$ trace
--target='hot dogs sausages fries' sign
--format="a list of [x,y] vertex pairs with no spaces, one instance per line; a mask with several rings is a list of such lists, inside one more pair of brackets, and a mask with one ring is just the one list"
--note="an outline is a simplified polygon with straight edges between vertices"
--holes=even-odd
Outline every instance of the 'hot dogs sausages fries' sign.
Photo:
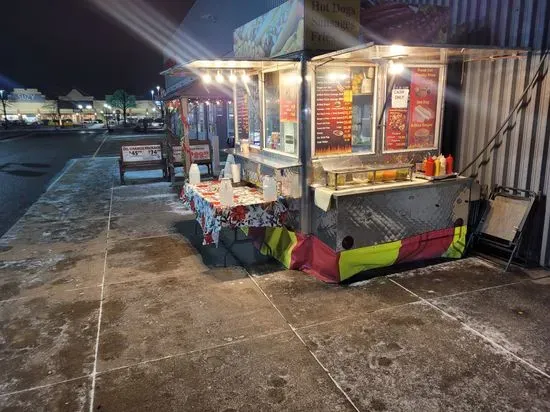
[[162,160],[162,152],[161,147],[158,143],[157,145],[144,145],[122,146],[122,159],[124,163],[140,162],[155,161]]
[[357,39],[358,45],[360,10],[360,0],[290,0],[238,28],[234,32],[234,57],[251,58],[257,58],[281,56],[305,49],[331,51],[349,47],[349,39]]

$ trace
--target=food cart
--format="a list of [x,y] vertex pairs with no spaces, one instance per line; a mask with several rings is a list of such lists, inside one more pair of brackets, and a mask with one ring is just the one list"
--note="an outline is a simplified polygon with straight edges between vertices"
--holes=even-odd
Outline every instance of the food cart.
[[[209,80],[215,77],[230,89],[234,96],[236,145],[230,152],[241,166],[243,180],[254,190],[262,189],[262,176],[272,175],[277,181],[280,206],[273,208],[285,215],[257,224],[244,213],[226,210],[217,203],[208,202],[209,216],[222,216],[215,227],[247,227],[263,253],[273,256],[289,268],[302,270],[328,282],[343,282],[364,271],[400,263],[438,258],[461,258],[465,247],[472,179],[459,176],[451,170],[432,179],[423,173],[425,159],[441,154],[443,116],[447,65],[453,61],[518,57],[518,51],[442,46],[417,46],[378,44],[372,42],[338,51],[316,55],[303,51],[285,56],[260,59],[233,58],[221,60],[196,60],[181,67]],[[186,185],[182,196],[188,201],[204,200],[191,185]]]

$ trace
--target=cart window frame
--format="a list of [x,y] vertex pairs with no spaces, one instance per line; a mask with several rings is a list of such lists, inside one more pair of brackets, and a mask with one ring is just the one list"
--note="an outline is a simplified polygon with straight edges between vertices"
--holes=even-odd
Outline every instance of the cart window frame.
[[[377,120],[378,120],[380,92],[382,84],[382,76],[384,72],[381,69],[379,64],[365,61],[366,62],[339,62],[320,64],[311,64],[308,73],[310,80],[310,98],[312,103],[311,118],[311,157],[313,160],[318,159],[324,159],[348,157],[361,156],[375,156],[379,147]],[[352,76],[353,70],[359,68],[365,68],[363,69],[373,68],[374,70],[371,118],[371,146],[370,150],[354,151],[354,146],[360,146],[352,144],[352,151],[348,153],[336,154],[318,154],[316,151],[316,131],[317,109],[317,92],[316,88],[317,82],[316,76],[319,69],[349,70],[349,75]],[[352,103],[352,123],[353,121],[353,101]],[[353,129],[352,131],[352,140],[353,138]]]
[[[290,63],[280,66],[264,70],[261,74],[260,91],[260,97],[262,101],[262,116],[263,120],[262,137],[262,145],[261,149],[266,152],[295,159],[299,158],[300,148],[300,92],[301,80],[296,82],[296,105],[295,142],[296,150],[292,153],[268,147],[267,140],[268,138],[266,129],[268,124],[267,115],[266,86],[265,76],[276,72],[280,76],[282,74],[288,74],[294,72],[297,79],[300,75],[299,68],[299,64],[295,63]],[[280,114],[280,107],[279,110],[279,128],[281,127]],[[277,105],[281,104],[278,100]],[[278,80],[280,83],[280,78]]]
[[[254,72],[252,73],[247,73],[250,79],[250,84],[256,76],[257,77],[258,99],[257,115],[260,126],[260,135],[259,144],[255,144],[250,140],[251,132],[251,128],[249,104],[247,100],[248,126],[248,134],[249,146],[257,149],[261,149],[263,141],[263,126],[264,122],[263,117],[263,113],[262,96],[263,98],[262,87],[263,79],[260,72]],[[237,97],[238,97],[238,87],[244,87],[239,75],[239,79],[232,85],[233,99],[234,134],[235,136],[235,145],[240,147],[242,138],[239,132],[239,105]],[[250,94],[246,94],[250,97]]]
[[[410,148],[391,150],[386,149],[386,142],[387,134],[386,125],[389,106],[385,108],[381,125],[380,124],[381,134],[381,153],[386,154],[392,154],[421,152],[440,151],[442,138],[443,122],[445,95],[446,87],[447,65],[439,63],[408,63],[404,62],[403,65],[406,69],[415,68],[435,68],[439,69],[438,86],[438,98],[435,111],[436,119],[434,130],[434,142],[432,146],[426,147]],[[389,65],[386,65],[384,72],[384,88],[383,99],[387,97],[389,102],[391,102],[390,77],[388,70]],[[410,121],[408,118],[407,125],[408,129]],[[382,108],[385,103],[382,99]]]

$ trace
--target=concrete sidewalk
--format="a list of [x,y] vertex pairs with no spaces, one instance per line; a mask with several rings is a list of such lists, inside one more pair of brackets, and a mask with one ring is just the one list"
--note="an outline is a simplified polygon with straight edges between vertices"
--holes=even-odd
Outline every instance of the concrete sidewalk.
[[543,271],[536,280],[519,271],[503,275],[499,269],[475,257],[341,287],[324,284],[300,272],[288,271],[270,262],[249,267],[218,267],[221,250],[198,247],[190,212],[185,210],[167,183],[119,186],[115,158],[78,159],[0,241],[0,410],[59,411],[238,411],[507,410],[550,410],[550,280]]

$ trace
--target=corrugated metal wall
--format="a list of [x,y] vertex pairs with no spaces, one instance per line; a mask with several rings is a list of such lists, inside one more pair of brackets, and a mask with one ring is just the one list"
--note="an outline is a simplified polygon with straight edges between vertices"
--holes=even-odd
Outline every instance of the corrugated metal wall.
[[[469,163],[494,134],[505,119],[538,69],[540,62],[540,51],[550,46],[549,24],[550,18],[550,1],[544,0],[402,0],[408,4],[449,6],[451,16],[450,41],[456,44],[489,45],[513,48],[527,48],[538,50],[527,58],[465,63],[462,82],[461,99],[462,108],[456,145],[457,165],[461,168]],[[498,136],[496,147],[479,160],[466,174],[473,173],[481,184],[490,188],[496,185],[506,185],[540,192],[542,196],[534,215],[533,223],[524,242],[523,253],[529,258],[550,267],[550,203],[547,199],[550,194],[550,75],[546,75],[529,90],[525,106],[514,115],[510,122],[511,127]],[[549,63],[545,63],[544,72],[548,71]]]

